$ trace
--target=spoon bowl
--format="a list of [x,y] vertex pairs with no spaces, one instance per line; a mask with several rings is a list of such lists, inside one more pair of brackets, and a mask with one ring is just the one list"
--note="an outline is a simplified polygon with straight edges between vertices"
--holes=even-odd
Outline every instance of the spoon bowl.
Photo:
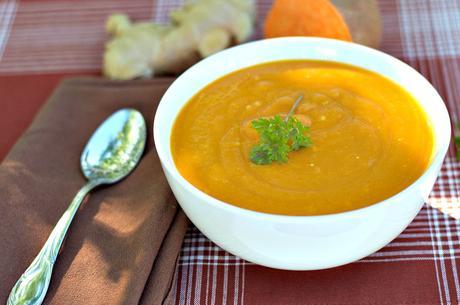
[[117,182],[127,176],[137,164],[141,157],[144,149],[146,136],[146,125],[142,116],[138,111],[131,109],[121,109],[110,116],[104,122],[94,133],[85,147],[81,156],[81,169],[86,178],[91,181],[98,181],[102,184],[109,184]]

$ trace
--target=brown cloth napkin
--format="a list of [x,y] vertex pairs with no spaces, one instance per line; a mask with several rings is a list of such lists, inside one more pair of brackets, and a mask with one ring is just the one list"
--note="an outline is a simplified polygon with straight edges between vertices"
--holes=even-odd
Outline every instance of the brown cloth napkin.
[[98,125],[113,112],[121,108],[130,107],[137,109],[145,116],[148,128],[148,145],[144,156],[139,165],[132,174],[118,184],[96,189],[82,206],[72,224],[61,252],[56,262],[50,287],[44,304],[72,305],[133,304],[150,305],[171,303],[169,294],[176,262],[188,223],[187,219],[179,208],[166,182],[153,144],[152,125],[156,106],[172,79],[145,80],[128,82],[116,82],[93,78],[69,79],[61,83],[34,121],[0,166],[0,304],[5,304],[11,288],[42,247],[53,227],[85,180],[79,169],[80,155],[85,144]]

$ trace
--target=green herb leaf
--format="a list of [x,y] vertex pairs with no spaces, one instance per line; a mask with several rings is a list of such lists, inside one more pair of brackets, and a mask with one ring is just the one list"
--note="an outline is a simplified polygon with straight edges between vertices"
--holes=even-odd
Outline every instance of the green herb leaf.
[[456,146],[459,147],[460,147],[460,136],[455,136],[454,141]]
[[289,117],[288,122],[287,120],[288,128],[290,131],[290,138],[292,141],[291,148],[295,151],[300,149],[301,148],[309,147],[312,143],[311,140],[306,134],[309,130],[309,128],[293,117]]
[[295,118],[291,116],[285,121],[278,114],[272,118],[263,118],[252,121],[251,126],[258,132],[260,139],[259,143],[252,148],[250,154],[250,160],[254,163],[260,165],[265,165],[274,162],[284,163],[288,161],[288,153],[311,145],[312,143],[307,134],[309,127],[304,125]]
[[454,127],[454,142],[456,150],[456,156],[458,161],[460,161],[460,126],[459,124],[455,124]]

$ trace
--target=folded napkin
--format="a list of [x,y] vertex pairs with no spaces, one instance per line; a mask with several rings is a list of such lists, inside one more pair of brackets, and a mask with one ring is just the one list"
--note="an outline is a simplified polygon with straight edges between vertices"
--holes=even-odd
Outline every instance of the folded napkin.
[[177,259],[188,222],[175,200],[164,177],[154,147],[151,130],[156,106],[172,79],[145,80],[128,82],[117,82],[91,78],[69,79],[61,83],[34,121],[0,166],[0,304],[5,304],[11,288],[42,247],[53,227],[85,180],[79,169],[80,154],[89,137],[104,119],[119,108],[130,107],[140,110],[145,116],[148,128],[148,143],[144,157],[132,174],[118,184],[97,189],[91,193],[76,215],[55,266],[51,283],[44,304],[73,305],[132,304],[150,305],[171,303],[169,294]]

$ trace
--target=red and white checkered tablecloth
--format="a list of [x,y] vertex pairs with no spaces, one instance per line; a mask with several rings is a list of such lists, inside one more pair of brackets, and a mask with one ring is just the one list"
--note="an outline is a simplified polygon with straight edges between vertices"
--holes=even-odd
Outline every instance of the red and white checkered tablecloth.
[[[379,251],[357,262],[334,269],[310,272],[292,272],[269,269],[246,262],[220,249],[192,226],[187,233],[177,267],[173,289],[178,304],[286,305],[291,304],[460,304],[460,163],[455,160],[455,152],[452,144],[440,176],[427,204],[406,230],[391,243]],[[80,1],[60,0],[2,0],[0,6],[0,111],[5,119],[0,121],[0,130],[12,130],[0,137],[0,160],[28,124],[40,105],[63,76],[79,74],[99,74],[104,40],[104,22],[108,14],[116,12],[128,13],[133,19],[151,19],[162,22],[166,21],[168,11],[181,4],[183,0],[139,0],[135,1],[117,0]],[[460,122],[460,0],[379,0],[384,32],[382,50],[407,62],[427,77],[438,90],[446,102],[453,122]],[[258,0],[259,22],[256,38],[260,38],[261,22],[271,4],[271,0]],[[22,90],[12,90],[20,83]]]

